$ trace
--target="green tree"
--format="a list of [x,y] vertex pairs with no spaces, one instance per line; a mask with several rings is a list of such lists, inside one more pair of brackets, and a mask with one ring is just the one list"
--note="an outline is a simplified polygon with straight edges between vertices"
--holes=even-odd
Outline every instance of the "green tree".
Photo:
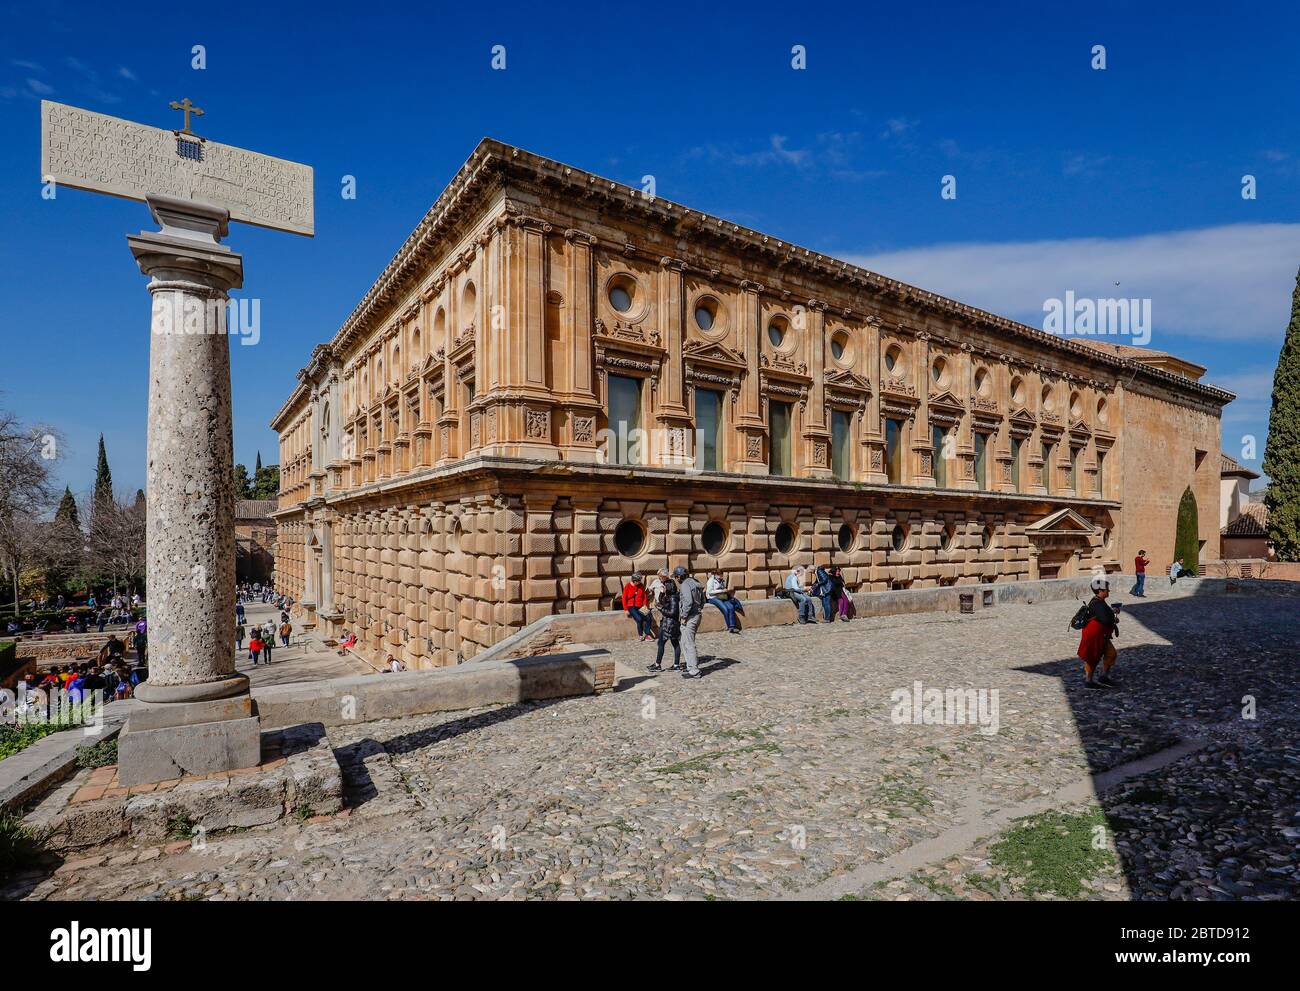
[[1300,561],[1300,272],[1294,289],[1291,314],[1274,375],[1267,442],[1262,468],[1270,480],[1265,499],[1269,518],[1268,527],[1278,558],[1283,561]]
[[51,596],[72,591],[75,586],[73,579],[83,565],[86,548],[85,536],[81,529],[78,506],[69,488],[65,486],[65,490],[52,521],[49,525],[43,544],[41,559],[45,576],[44,584],[46,593]]
[[248,498],[259,499],[277,499],[279,492],[279,470],[277,464],[258,468],[252,486],[252,493]]
[[1185,490],[1180,500],[1178,511],[1174,556],[1175,560],[1181,558],[1185,569],[1199,572],[1199,544],[1198,509],[1195,497],[1189,485]]
[[104,437],[101,432],[98,444],[98,456],[94,494],[94,499],[96,504],[103,502],[111,503],[113,498],[113,489],[111,472],[107,461]]
[[246,466],[241,463],[233,467],[235,499],[251,499],[253,485],[248,473]]
[[78,507],[69,487],[65,485],[65,492],[61,498],[54,520],[55,524],[80,529],[80,525]]
[[262,461],[260,455],[260,450],[256,453],[255,471],[255,475],[261,472],[263,468]]

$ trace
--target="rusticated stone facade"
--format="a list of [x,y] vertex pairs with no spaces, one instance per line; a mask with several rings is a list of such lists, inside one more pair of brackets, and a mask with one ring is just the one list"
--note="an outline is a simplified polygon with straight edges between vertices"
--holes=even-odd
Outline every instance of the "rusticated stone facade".
[[1157,563],[1172,551],[1175,506],[1189,484],[1198,498],[1207,557],[1216,553],[1219,414],[1232,395],[1196,381],[1203,370],[1167,355],[1044,333],[508,146],[485,139],[332,340],[315,348],[294,392],[272,422],[282,444],[277,582],[332,632],[353,628],[377,662],[396,655],[413,667],[457,663],[546,613],[609,609],[628,573],[662,566],[721,567],[745,597],[770,595],[793,563],[835,561],[863,591],[1118,571],[1143,546]]

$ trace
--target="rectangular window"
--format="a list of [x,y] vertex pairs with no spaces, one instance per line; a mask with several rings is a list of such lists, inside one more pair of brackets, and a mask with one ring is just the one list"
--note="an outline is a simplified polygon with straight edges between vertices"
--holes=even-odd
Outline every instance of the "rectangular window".
[[1052,462],[1054,454],[1054,445],[1050,443],[1043,443],[1042,448],[1042,455],[1043,461],[1041,482],[1045,491],[1050,494],[1052,490]]
[[1079,476],[1078,467],[1079,447],[1070,446],[1071,477],[1072,487],[1076,495],[1082,494],[1082,481]]
[[790,476],[792,472],[791,445],[791,426],[792,408],[790,403],[769,401],[769,474],[779,476]]
[[831,469],[834,477],[841,480],[848,480],[851,476],[851,418],[849,413],[838,410],[832,410],[831,419],[832,436],[831,451]]
[[1104,498],[1105,490],[1105,453],[1099,450],[1096,455],[1097,471],[1097,496]]
[[975,454],[975,461],[974,470],[977,487],[982,490],[988,490],[987,453],[989,434],[976,432],[974,436]]
[[719,470],[721,461],[722,441],[721,433],[722,413],[722,394],[712,390],[704,390],[696,389],[695,394],[696,428],[697,449],[696,456],[697,466],[700,470],[709,471]]
[[887,418],[885,426],[886,454],[886,466],[887,482],[892,483],[901,483],[902,477],[902,421]]
[[948,483],[947,470],[947,460],[945,456],[945,444],[946,432],[941,426],[934,426],[930,429],[932,433],[933,459],[933,474],[936,486],[940,488],[946,488]]
[[606,442],[608,464],[641,465],[641,379],[632,377],[608,375],[608,437]]
[[1021,492],[1021,447],[1022,443],[1021,439],[1013,437],[1011,440],[1011,453],[1012,457],[1011,474],[1011,479],[1014,491]]

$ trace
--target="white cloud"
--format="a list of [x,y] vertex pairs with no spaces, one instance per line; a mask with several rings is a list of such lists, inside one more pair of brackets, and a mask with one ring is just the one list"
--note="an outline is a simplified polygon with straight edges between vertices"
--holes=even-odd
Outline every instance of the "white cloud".
[[1122,238],[1080,238],[1026,242],[950,244],[852,257],[848,260],[871,270],[1034,326],[1042,326],[1044,302],[1073,290],[1077,298],[1151,298],[1154,348],[1168,350],[1177,345],[1160,340],[1166,334],[1225,339],[1279,339],[1287,323],[1300,255],[1300,224],[1244,224]]
[[48,95],[54,92],[54,88],[40,80],[33,78],[27,78],[26,83],[30,92],[39,95]]

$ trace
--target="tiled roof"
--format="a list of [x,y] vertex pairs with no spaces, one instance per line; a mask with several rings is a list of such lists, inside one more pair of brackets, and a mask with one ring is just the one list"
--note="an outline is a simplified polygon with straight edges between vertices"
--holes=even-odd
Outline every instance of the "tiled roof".
[[270,513],[276,510],[278,504],[277,500],[238,500],[236,507],[236,519],[242,520],[253,519],[267,519]]
[[1221,535],[1229,537],[1268,537],[1267,527],[1268,515],[1267,507],[1263,503],[1255,502],[1248,502],[1238,517],[1221,530]]
[[1225,453],[1221,453],[1221,476],[1240,476],[1254,479],[1261,478],[1260,474],[1239,464],[1237,461]]

